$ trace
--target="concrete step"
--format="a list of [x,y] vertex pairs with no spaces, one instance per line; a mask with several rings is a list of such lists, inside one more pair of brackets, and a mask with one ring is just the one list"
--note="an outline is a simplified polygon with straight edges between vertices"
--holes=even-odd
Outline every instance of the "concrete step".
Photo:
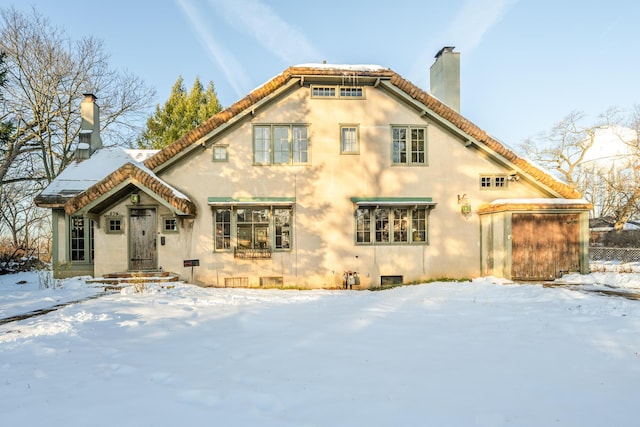
[[139,272],[123,272],[106,274],[102,276],[87,280],[87,284],[108,285],[123,285],[135,283],[137,284],[144,283],[161,283],[180,282],[180,277],[178,274],[164,271],[143,271]]

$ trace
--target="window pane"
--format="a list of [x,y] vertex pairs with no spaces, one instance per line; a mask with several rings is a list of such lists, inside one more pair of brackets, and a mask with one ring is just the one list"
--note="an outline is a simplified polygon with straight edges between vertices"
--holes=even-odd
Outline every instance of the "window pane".
[[357,152],[357,127],[341,127],[341,144],[343,153],[353,153]]
[[426,154],[425,149],[425,144],[424,129],[411,129],[411,159],[412,163],[425,163]]
[[407,161],[406,128],[393,128],[393,148],[392,163],[406,163]]
[[221,250],[225,250],[230,248],[230,242],[231,238],[230,234],[231,226],[231,209],[220,209],[215,211],[215,249]]
[[84,218],[80,217],[72,217],[70,222],[71,228],[70,232],[71,260],[74,261],[85,261],[85,233]]
[[375,242],[384,243],[388,243],[390,238],[389,233],[389,209],[377,209],[374,211],[375,219]]
[[304,126],[293,126],[293,163],[308,163],[308,145],[307,128]]
[[254,149],[255,163],[270,163],[271,159],[270,142],[270,127],[266,126],[256,126],[254,129]]
[[370,210],[365,208],[361,208],[356,210],[356,243],[371,243],[371,231]]
[[275,235],[275,249],[290,249],[290,235],[291,213],[291,209],[288,208],[284,209],[277,208],[279,209],[274,209]]
[[407,242],[408,240],[407,235],[408,209],[393,209],[393,242]]
[[414,209],[412,215],[412,221],[411,225],[412,229],[412,241],[417,242],[426,242],[426,209]]
[[274,138],[274,163],[289,163],[289,127],[278,126],[273,128]]

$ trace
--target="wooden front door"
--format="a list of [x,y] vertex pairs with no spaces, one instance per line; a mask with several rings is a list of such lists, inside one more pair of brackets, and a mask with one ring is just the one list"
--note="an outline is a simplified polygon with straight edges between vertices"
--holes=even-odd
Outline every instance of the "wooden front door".
[[512,250],[512,258],[511,275],[514,280],[552,280],[567,272],[580,270],[580,233],[579,214],[548,214],[514,213],[511,220]]
[[129,252],[130,256],[129,270],[153,270],[157,268],[156,255],[156,211],[152,208],[136,208],[130,210],[129,236],[130,248]]

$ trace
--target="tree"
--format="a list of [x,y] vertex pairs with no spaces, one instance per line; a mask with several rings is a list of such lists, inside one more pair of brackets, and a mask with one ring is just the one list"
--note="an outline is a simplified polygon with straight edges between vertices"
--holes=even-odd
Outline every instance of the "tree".
[[170,144],[218,112],[222,110],[215,91],[213,82],[209,82],[206,92],[197,76],[190,92],[186,91],[181,75],[173,86],[169,97],[164,106],[157,105],[155,114],[148,119],[146,128],[138,140],[139,148],[160,149]]
[[90,37],[74,40],[70,39],[63,30],[55,27],[34,9],[28,14],[9,8],[0,10],[0,120],[0,230],[12,233],[13,244],[28,244],[38,237],[33,234],[48,228],[42,212],[36,212],[32,204],[32,198],[57,176],[73,159],[80,129],[80,104],[84,93],[92,93],[98,96],[101,109],[101,131],[106,145],[131,145],[140,129],[130,124],[139,121],[150,106],[149,102],[156,93],[139,78],[113,69],[108,64],[109,55],[104,51],[102,42]]
[[[638,168],[640,164],[640,149],[637,144],[640,127],[640,108],[636,107],[634,112],[626,115],[618,109],[611,108],[597,118],[594,123],[587,123],[584,113],[576,111],[572,112],[546,132],[525,141],[520,147],[523,152],[535,162],[547,169],[581,193],[585,199],[595,206],[597,216],[612,216],[616,218],[616,229],[622,228],[631,215],[638,212],[637,207],[640,197],[640,176]],[[604,162],[590,157],[598,138],[602,138],[605,132],[611,137],[624,144],[627,148],[624,153]]]
[[137,77],[111,69],[101,41],[88,37],[73,41],[61,30],[51,25],[48,20],[33,9],[28,15],[10,8],[0,10],[0,50],[5,51],[6,71],[5,97],[0,114],[0,122],[10,122],[9,136],[3,143],[0,155],[0,184],[28,181],[38,185],[44,185],[54,179],[73,158],[80,126],[79,106],[83,93],[93,93],[98,96],[101,109],[101,123],[106,140],[111,140],[116,144],[130,143],[136,130],[129,125],[147,109],[149,101],[154,95],[154,90],[149,88]]

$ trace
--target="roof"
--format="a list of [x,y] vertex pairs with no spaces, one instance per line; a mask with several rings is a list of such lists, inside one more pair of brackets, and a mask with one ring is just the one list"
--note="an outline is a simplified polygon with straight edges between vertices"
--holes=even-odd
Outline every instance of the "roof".
[[390,69],[372,65],[358,65],[304,64],[290,67],[226,109],[218,113],[148,159],[143,162],[151,171],[160,168],[166,163],[174,160],[190,148],[199,144],[219,128],[242,115],[250,113],[254,107],[293,82],[302,82],[306,79],[332,78],[336,79],[355,78],[372,80],[376,86],[381,82],[386,82],[386,87],[396,91],[408,99],[416,102],[433,113],[436,118],[450,123],[453,127],[471,138],[473,142],[503,158],[523,173],[545,186],[562,197],[574,199],[582,197],[579,192],[521,158],[486,132],[438,99],[415,85]]
[[63,208],[70,215],[126,181],[135,186],[149,188],[156,196],[161,198],[170,206],[174,207],[177,212],[189,215],[195,214],[195,207],[188,197],[157,177],[155,173],[144,166],[143,161],[158,152],[158,150],[142,150],[115,148],[103,148],[95,152],[90,158],[80,162],[74,162],[70,164],[36,197],[35,202],[40,207]]

